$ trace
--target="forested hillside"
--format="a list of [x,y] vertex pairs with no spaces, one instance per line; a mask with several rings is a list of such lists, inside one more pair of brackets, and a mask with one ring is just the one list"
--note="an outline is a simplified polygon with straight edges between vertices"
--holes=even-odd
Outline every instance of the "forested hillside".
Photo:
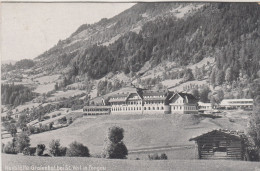
[[2,84],[1,87],[1,101],[2,105],[8,105],[17,106],[25,103],[26,102],[30,101],[34,98],[35,98],[37,94],[35,93],[33,93],[31,89],[26,87],[22,85],[16,85]]
[[[137,79],[150,69],[155,67],[162,63],[170,63],[174,62],[179,68],[177,72],[172,66],[168,71],[171,73],[164,73],[163,77],[154,78],[153,82],[157,84],[167,78],[176,79],[184,78],[183,81],[208,79],[210,84],[214,87],[226,84],[237,87],[234,82],[246,84],[243,86],[248,86],[254,79],[259,78],[260,60],[260,6],[256,3],[138,3],[131,8],[110,19],[103,19],[94,24],[84,24],[77,29],[69,38],[60,41],[52,48],[36,58],[32,66],[46,72],[63,74],[69,84],[79,81],[88,81],[101,79],[108,75],[114,75],[122,73],[128,76],[130,81],[132,78]],[[192,71],[194,76],[188,76],[184,74],[187,70],[187,66],[198,63],[206,58],[215,58],[214,64],[206,68],[196,68],[196,71]],[[148,69],[143,69],[146,63],[150,65]],[[107,89],[115,90],[110,85],[110,83]],[[148,82],[143,80],[138,83]],[[247,80],[243,82],[240,80]]]

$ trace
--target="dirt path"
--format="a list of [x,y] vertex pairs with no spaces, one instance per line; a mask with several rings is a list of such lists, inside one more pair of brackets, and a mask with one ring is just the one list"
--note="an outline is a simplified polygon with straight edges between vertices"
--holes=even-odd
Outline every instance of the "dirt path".
[[194,148],[194,145],[177,145],[175,146],[167,146],[155,147],[147,148],[135,149],[129,150],[129,154],[137,153],[148,152],[162,151],[169,150],[174,150],[188,148],[188,149],[190,148]]

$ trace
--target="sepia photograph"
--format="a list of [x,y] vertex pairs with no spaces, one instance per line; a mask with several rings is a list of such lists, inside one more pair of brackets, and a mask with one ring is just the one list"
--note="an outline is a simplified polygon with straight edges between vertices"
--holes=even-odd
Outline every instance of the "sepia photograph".
[[1,68],[1,171],[172,171],[260,171],[260,2],[205,2],[201,1],[141,2],[75,2],[71,1],[63,2],[58,1],[35,2],[1,1],[0,44]]

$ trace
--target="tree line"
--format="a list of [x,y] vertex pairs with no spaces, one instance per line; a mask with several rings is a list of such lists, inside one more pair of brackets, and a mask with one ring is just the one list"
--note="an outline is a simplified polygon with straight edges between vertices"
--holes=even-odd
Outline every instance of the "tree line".
[[36,98],[37,94],[31,91],[33,90],[29,88],[24,86],[25,85],[4,84],[1,84],[1,101],[2,105],[7,105],[7,104],[11,105],[16,106],[23,104],[26,102],[31,101],[35,96]]

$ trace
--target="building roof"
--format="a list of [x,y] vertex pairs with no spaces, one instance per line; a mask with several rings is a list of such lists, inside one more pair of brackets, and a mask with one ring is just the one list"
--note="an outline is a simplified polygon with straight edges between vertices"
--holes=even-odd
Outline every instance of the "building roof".
[[112,107],[110,106],[84,106],[83,110],[84,109],[109,109]]
[[186,103],[197,103],[198,101],[198,99],[194,98],[196,97],[191,94],[187,93],[176,93],[174,94],[173,94],[171,98],[170,99],[170,100],[177,95],[181,96],[182,98],[186,100]]
[[196,137],[189,139],[189,141],[199,141],[197,140],[205,138],[207,137],[221,134],[222,135],[225,137],[230,137],[228,138],[240,140],[242,135],[243,136],[244,136],[244,132],[239,131],[225,130],[219,129],[215,129],[217,130],[213,130],[208,132]]
[[166,92],[152,91],[148,91],[144,90],[143,92],[143,96],[166,96],[167,93]]
[[201,102],[199,100],[198,105],[201,106],[212,106],[212,104],[211,103],[207,103]]
[[129,93],[122,93],[118,94],[115,94],[110,97],[112,98],[117,98],[124,97],[128,97]]
[[125,102],[128,97],[130,94],[131,93],[121,93],[119,94],[115,94],[110,97],[109,101],[110,103],[113,102]]

